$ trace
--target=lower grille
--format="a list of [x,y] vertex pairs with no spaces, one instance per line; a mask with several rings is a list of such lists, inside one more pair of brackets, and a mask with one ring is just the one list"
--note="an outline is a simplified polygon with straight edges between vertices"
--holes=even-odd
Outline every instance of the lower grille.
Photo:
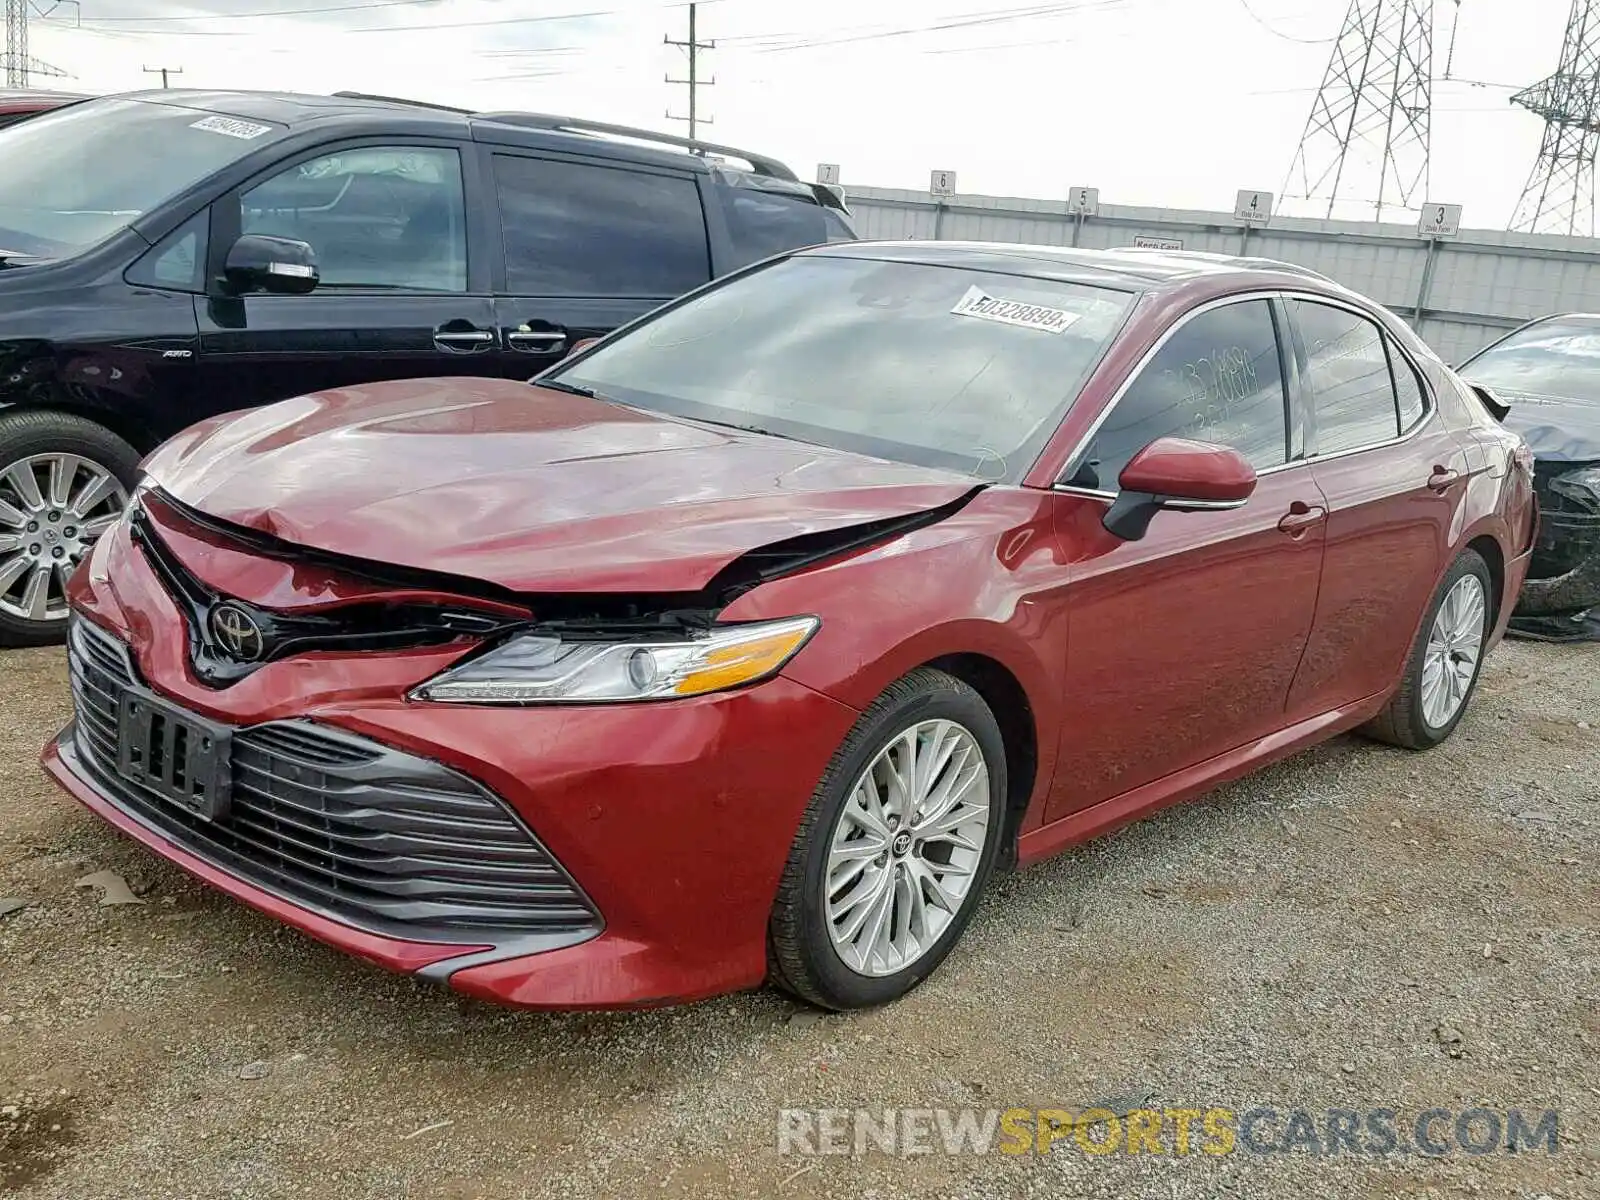
[[[389,936],[468,942],[474,934],[549,935],[554,944],[571,944],[600,930],[598,914],[572,880],[505,803],[471,779],[440,764],[311,722],[284,721],[243,728],[224,727],[177,709],[143,688],[123,643],[76,616],[69,635],[69,665],[76,712],[72,743],[85,768],[114,802],[171,840],[246,881],[338,919]],[[195,763],[211,763],[218,776],[211,780]]]

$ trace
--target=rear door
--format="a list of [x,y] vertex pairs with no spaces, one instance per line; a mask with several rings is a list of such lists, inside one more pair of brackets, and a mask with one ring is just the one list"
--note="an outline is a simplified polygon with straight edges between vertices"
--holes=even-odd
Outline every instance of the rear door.
[[1391,684],[1405,659],[1448,554],[1453,523],[1471,473],[1483,469],[1482,455],[1471,455],[1443,424],[1423,377],[1398,344],[1358,309],[1325,298],[1289,297],[1284,304],[1292,322],[1308,417],[1307,439],[1312,472],[1328,501],[1327,550],[1314,627],[1290,700],[1291,716],[1309,716],[1373,695]]
[[495,265],[495,317],[498,329],[498,371],[509,378],[526,379],[558,361],[579,340],[604,334],[711,279],[709,244],[700,173],[495,147],[489,157],[500,230]]
[[[308,154],[219,200],[212,208],[208,293],[197,302],[200,366],[206,389],[219,409],[247,407],[321,389],[403,378],[495,374],[497,338],[482,247],[469,240],[469,215],[481,200],[476,156],[471,145],[401,141],[355,143]],[[226,295],[217,284],[228,249],[242,232],[276,235],[309,242],[316,254],[322,281],[307,295]]]

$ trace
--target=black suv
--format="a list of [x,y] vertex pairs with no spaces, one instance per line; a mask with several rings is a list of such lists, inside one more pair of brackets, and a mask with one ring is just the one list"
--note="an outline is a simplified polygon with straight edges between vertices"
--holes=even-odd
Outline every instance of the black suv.
[[839,196],[763,156],[651,132],[534,113],[482,113],[350,93],[322,96],[164,90],[83,101],[0,131],[0,494],[0,646],[56,641],[66,625],[65,581],[86,548],[122,509],[142,454],[196,420],[317,390],[399,378],[457,375],[529,378],[591,338],[738,267],[798,246],[856,238]]

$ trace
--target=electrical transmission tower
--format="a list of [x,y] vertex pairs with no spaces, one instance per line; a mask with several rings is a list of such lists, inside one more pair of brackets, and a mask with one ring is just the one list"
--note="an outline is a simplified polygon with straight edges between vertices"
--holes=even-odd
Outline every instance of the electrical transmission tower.
[[688,8],[688,41],[675,40],[664,35],[664,44],[683,48],[688,52],[688,79],[674,79],[669,73],[664,80],[670,84],[688,86],[688,113],[686,117],[675,115],[669,107],[666,114],[669,119],[687,121],[688,135],[692,140],[696,137],[698,124],[713,124],[711,118],[698,116],[698,94],[700,88],[714,84],[714,80],[700,80],[698,71],[700,50],[715,49],[715,41],[697,41],[697,3],[689,3]]
[[0,52],[0,65],[4,66],[5,86],[15,88],[25,88],[29,86],[30,73],[45,76],[61,76],[66,73],[30,57],[28,36],[31,1],[27,0],[3,0],[5,11],[5,47]]
[[1351,0],[1284,187],[1285,198],[1327,207],[1323,215],[1333,217],[1337,203],[1370,205],[1379,221],[1385,209],[1416,210],[1428,202],[1434,0]]
[[1515,231],[1591,236],[1595,234],[1595,173],[1597,148],[1600,144],[1600,0],[1573,0],[1557,73],[1512,96],[1511,101],[1545,119],[1545,129],[1539,154],[1509,228]]

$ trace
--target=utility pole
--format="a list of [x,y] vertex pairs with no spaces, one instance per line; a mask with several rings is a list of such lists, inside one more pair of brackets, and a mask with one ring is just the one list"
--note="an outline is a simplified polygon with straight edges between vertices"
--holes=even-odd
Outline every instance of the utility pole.
[[1510,101],[1544,118],[1545,128],[1540,151],[1509,228],[1514,231],[1586,236],[1595,236],[1595,169],[1600,140],[1600,0],[1573,0],[1556,74],[1512,96]]
[[169,88],[169,74],[181,74],[183,70],[181,67],[177,68],[157,67],[144,67],[143,72],[153,74],[160,74],[162,81],[162,88],[165,89]]
[[1372,204],[1375,219],[1381,220],[1385,207],[1416,210],[1425,202],[1430,179],[1433,0],[1351,0],[1283,190],[1285,198],[1315,202],[1330,219],[1340,198]]
[[670,119],[686,121],[690,140],[696,139],[698,124],[713,124],[712,118],[698,116],[698,92],[700,87],[714,85],[715,79],[702,81],[699,77],[699,51],[716,48],[713,41],[700,42],[697,37],[697,3],[688,3],[688,41],[679,41],[664,35],[664,44],[686,49],[688,57],[688,79],[675,79],[669,74],[664,78],[668,84],[688,86],[688,117],[675,115],[669,107],[665,115]]

